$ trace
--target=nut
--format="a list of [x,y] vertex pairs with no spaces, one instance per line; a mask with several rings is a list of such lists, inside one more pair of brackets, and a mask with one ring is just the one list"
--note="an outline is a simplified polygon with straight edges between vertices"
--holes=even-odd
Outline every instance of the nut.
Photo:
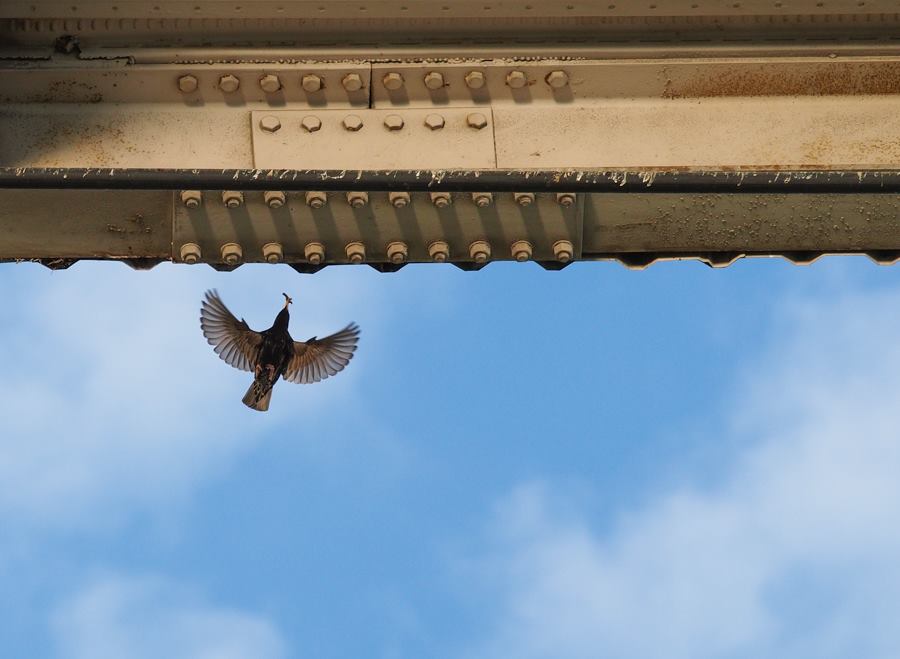
[[520,89],[525,87],[528,83],[528,78],[525,72],[519,70],[515,70],[508,73],[506,77],[506,84],[513,89]]
[[476,263],[481,264],[485,263],[490,259],[491,253],[491,248],[489,243],[482,240],[472,242],[469,248],[469,255]]
[[231,209],[239,207],[244,203],[244,197],[242,191],[226,191],[228,190],[222,192],[222,199],[223,203],[226,207]]
[[394,114],[389,114],[384,119],[384,124],[388,129],[392,131],[396,131],[402,129],[404,125],[404,120],[400,115]]
[[479,71],[470,71],[465,75],[464,80],[467,86],[472,89],[479,89],[485,86],[485,77],[483,72]]
[[429,194],[433,205],[439,208],[444,208],[449,206],[452,202],[452,198],[450,193],[444,192],[434,192]]
[[313,93],[321,90],[324,86],[323,78],[315,74],[304,74],[301,79],[301,86],[306,92]]
[[442,73],[436,71],[432,71],[425,74],[423,80],[426,87],[431,90],[435,90],[443,88],[445,84],[444,77]]
[[304,256],[309,263],[313,265],[319,265],[325,260],[325,249],[323,244],[319,242],[309,242],[304,248]]
[[428,114],[425,118],[424,123],[429,129],[434,130],[442,129],[444,127],[445,123],[444,117],[442,115],[431,113],[433,114]]
[[360,75],[356,73],[349,73],[342,78],[341,83],[344,89],[349,92],[352,92],[361,90],[363,86],[363,81]]
[[262,250],[263,257],[268,263],[277,264],[283,260],[283,249],[281,244],[276,242],[271,242],[263,245]]
[[181,192],[180,197],[182,202],[186,208],[191,209],[199,208],[202,202],[202,193],[198,190],[186,190]]
[[485,128],[487,125],[487,119],[485,115],[481,113],[476,112],[468,114],[466,119],[467,125],[471,127],[479,130]]
[[407,206],[410,202],[410,197],[409,193],[405,192],[390,192],[388,197],[391,204],[396,208],[402,208]]
[[327,202],[327,196],[325,192],[319,191],[307,191],[305,194],[305,202],[310,208],[319,209],[325,206]]
[[516,261],[521,262],[527,261],[531,258],[533,251],[533,247],[531,243],[525,240],[517,240],[512,243],[511,248],[511,252],[512,256]]
[[565,263],[571,261],[574,255],[574,248],[572,243],[568,240],[560,240],[553,243],[552,248],[555,256],[558,261]]
[[433,261],[438,262],[445,262],[449,259],[450,251],[449,245],[446,241],[440,240],[436,240],[428,245],[428,252]]
[[269,208],[276,209],[283,207],[286,201],[286,196],[284,192],[278,191],[266,191],[264,194],[264,201]]
[[366,257],[365,245],[361,242],[355,241],[347,244],[345,247],[346,256],[351,263],[356,264],[362,263]]
[[404,82],[403,76],[397,72],[389,72],[383,76],[382,81],[383,84],[386,89],[393,91],[399,90],[403,86]]
[[259,85],[262,90],[267,93],[274,93],[279,91],[282,87],[279,77],[273,74],[264,74],[259,80]]
[[531,206],[535,201],[535,197],[534,193],[514,193],[514,199],[517,204],[523,207]]
[[400,264],[405,262],[408,257],[408,248],[406,243],[401,241],[389,242],[386,249],[387,255],[390,261],[395,264]]
[[191,93],[197,91],[199,85],[198,80],[194,75],[184,75],[179,77],[177,82],[179,90],[184,93]]
[[547,74],[545,78],[545,81],[551,88],[558,89],[562,88],[568,85],[569,81],[569,76],[565,71],[559,70],[554,70]]
[[558,193],[556,196],[556,201],[562,206],[566,207],[570,207],[576,203],[576,197],[574,193]]
[[224,262],[229,265],[236,265],[242,261],[242,249],[240,245],[236,243],[227,243],[221,246],[221,256]]
[[237,91],[240,86],[240,80],[235,76],[231,74],[227,74],[220,77],[218,82],[218,86],[220,90],[226,93],[232,93]]
[[492,193],[486,192],[477,192],[472,194],[472,200],[478,207],[483,208],[489,206],[493,203],[493,197]]
[[304,116],[301,121],[301,125],[303,129],[310,133],[320,130],[322,124],[321,120],[317,117],[312,115]]
[[195,264],[199,262],[202,257],[201,249],[199,245],[192,242],[184,243],[180,250],[180,257],[182,261],[187,264]]
[[349,205],[353,208],[361,208],[368,204],[369,198],[367,192],[361,191],[351,191],[346,193],[346,198]]
[[361,118],[357,115],[350,114],[346,116],[343,120],[343,125],[345,129],[353,132],[358,131],[363,127],[363,122]]
[[261,130],[268,132],[273,133],[279,130],[281,126],[280,120],[275,115],[265,115],[260,119],[259,124]]

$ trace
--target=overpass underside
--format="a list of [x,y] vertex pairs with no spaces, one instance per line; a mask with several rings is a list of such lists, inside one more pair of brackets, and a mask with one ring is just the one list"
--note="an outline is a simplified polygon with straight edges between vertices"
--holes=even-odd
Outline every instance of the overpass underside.
[[333,264],[364,263],[389,272],[409,262],[448,262],[474,270],[493,260],[534,260],[553,270],[576,260],[614,259],[641,268],[659,259],[696,258],[721,266],[748,255],[781,255],[803,264],[827,253],[864,253],[880,263],[894,263],[900,253],[900,0],[613,0],[595,1],[272,0],[4,1],[0,6],[0,261],[35,260],[60,269],[80,259],[122,260],[139,269],[169,260],[231,269],[245,262],[287,263],[305,273]]

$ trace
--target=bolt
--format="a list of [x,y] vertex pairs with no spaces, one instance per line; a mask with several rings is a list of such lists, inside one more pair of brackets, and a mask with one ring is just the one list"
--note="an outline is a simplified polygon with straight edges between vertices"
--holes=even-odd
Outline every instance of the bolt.
[[471,127],[479,130],[485,128],[487,125],[487,119],[485,115],[481,113],[469,113],[466,119],[467,125]]
[[475,241],[470,245],[469,250],[470,257],[478,264],[482,264],[487,262],[491,255],[491,248],[489,243],[480,239],[479,241]]
[[434,130],[442,129],[445,125],[445,121],[443,116],[438,114],[428,114],[425,118],[424,123],[429,129]]
[[493,197],[492,193],[486,192],[477,192],[472,194],[472,200],[478,207],[483,208],[489,206],[493,203]]
[[261,118],[259,122],[260,129],[267,132],[273,133],[279,130],[281,126],[281,123],[277,116],[267,115]]
[[351,92],[362,90],[363,84],[361,76],[356,73],[349,73],[343,77],[341,81],[342,85],[346,91]]
[[523,207],[529,206],[534,203],[535,199],[534,193],[514,193],[514,199],[517,204]]
[[559,70],[554,70],[547,74],[545,78],[546,83],[552,88],[559,89],[568,85],[569,81],[569,76],[565,71]]
[[185,207],[189,209],[194,209],[199,208],[202,202],[202,193],[197,190],[186,190],[181,192],[180,198]]
[[369,198],[367,192],[361,191],[351,191],[346,193],[347,203],[353,208],[361,208],[368,204]]
[[384,124],[388,129],[392,131],[396,131],[402,129],[404,125],[404,120],[400,115],[393,114],[387,115],[384,119]]
[[389,192],[389,200],[392,205],[396,208],[402,208],[407,206],[410,202],[410,197],[409,193],[405,192]]
[[259,85],[262,90],[267,93],[274,93],[279,91],[282,87],[279,77],[273,74],[265,74],[259,80]]
[[319,242],[309,242],[304,248],[304,256],[309,263],[313,265],[319,265],[324,261],[325,255],[325,249],[323,244]]
[[575,193],[558,193],[556,196],[556,201],[562,206],[566,207],[570,207],[575,204],[576,198]]
[[346,256],[351,263],[356,264],[362,263],[366,257],[365,245],[361,242],[355,241],[347,244],[345,247]]
[[242,191],[226,191],[228,190],[222,192],[222,200],[225,206],[231,209],[239,207],[244,203],[244,197]]
[[283,207],[286,201],[286,196],[284,192],[278,191],[266,191],[264,194],[264,201],[270,209],[277,209]]
[[281,244],[276,242],[270,242],[263,245],[262,250],[263,257],[268,263],[277,264],[283,260],[283,249]]
[[400,89],[403,86],[404,82],[403,76],[397,72],[389,72],[383,76],[382,81],[385,88],[391,91],[395,91]]
[[483,72],[479,71],[470,71],[465,75],[464,80],[467,86],[471,89],[479,89],[485,86],[485,76]]
[[343,125],[345,129],[353,132],[358,131],[363,127],[363,122],[361,118],[357,115],[351,115],[346,116],[343,120]]
[[450,250],[449,245],[446,241],[438,240],[428,244],[428,252],[433,261],[438,262],[446,262],[449,258]]
[[178,87],[181,92],[186,93],[191,93],[197,91],[199,85],[198,80],[194,75],[184,75],[178,78]]
[[321,128],[322,124],[321,120],[315,116],[310,115],[304,117],[301,121],[301,125],[303,129],[310,133],[318,131]]
[[305,201],[307,205],[313,209],[319,209],[325,206],[327,202],[327,196],[325,192],[317,191],[307,191],[305,194]]
[[443,74],[436,71],[432,71],[425,74],[423,80],[426,87],[431,90],[435,90],[443,88],[445,83]]
[[218,86],[220,90],[226,93],[232,93],[237,91],[240,86],[240,80],[235,76],[231,74],[226,74],[219,78]]
[[389,242],[386,249],[389,260],[395,264],[400,264],[405,262],[408,257],[408,248],[406,243],[401,241]]
[[443,208],[447,207],[452,203],[452,199],[450,193],[444,192],[434,192],[429,194],[433,205],[439,208]]
[[519,70],[515,70],[508,73],[506,77],[506,84],[513,89],[520,89],[524,87],[528,84],[528,78],[524,71]]
[[189,242],[184,244],[183,244],[180,250],[180,256],[183,263],[190,264],[195,264],[199,262],[202,257],[201,247],[197,243]]
[[511,253],[514,259],[519,262],[523,262],[528,260],[532,257],[533,248],[532,244],[525,240],[517,240],[511,244]]
[[555,256],[557,260],[563,263],[567,263],[573,258],[574,252],[573,244],[568,240],[560,240],[553,243],[552,248]]
[[306,92],[313,93],[321,90],[324,86],[323,78],[315,74],[307,74],[302,76],[301,81],[301,86]]
[[221,246],[221,256],[224,262],[228,265],[237,265],[242,259],[242,249],[240,245],[236,243],[227,243]]

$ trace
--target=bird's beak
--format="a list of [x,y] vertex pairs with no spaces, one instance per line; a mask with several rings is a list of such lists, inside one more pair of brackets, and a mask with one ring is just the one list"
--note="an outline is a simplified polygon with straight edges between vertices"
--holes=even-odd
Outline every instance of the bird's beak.
[[292,298],[290,297],[285,293],[282,294],[285,298],[285,308],[289,308],[288,307],[292,302]]

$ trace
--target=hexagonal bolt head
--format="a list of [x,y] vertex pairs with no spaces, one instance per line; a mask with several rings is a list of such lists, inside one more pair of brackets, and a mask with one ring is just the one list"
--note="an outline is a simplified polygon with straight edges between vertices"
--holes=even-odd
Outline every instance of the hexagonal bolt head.
[[432,130],[437,130],[443,128],[445,124],[445,120],[443,116],[438,114],[429,114],[425,117],[424,124],[425,126]]
[[452,202],[452,198],[450,193],[444,192],[430,192],[430,198],[435,207],[444,208],[450,206]]
[[404,125],[404,120],[400,115],[392,114],[388,115],[384,118],[384,125],[388,130],[395,131],[401,130]]
[[388,196],[390,203],[396,208],[403,208],[410,204],[410,197],[409,193],[405,192],[390,192]]
[[265,115],[260,119],[259,124],[261,130],[272,133],[278,131],[281,127],[281,123],[278,117],[271,115]]
[[566,207],[570,207],[574,205],[576,201],[576,195],[573,193],[557,193],[556,197],[556,201],[562,206]]
[[532,257],[533,247],[529,241],[523,240],[517,240],[512,243],[511,250],[512,257],[519,262],[523,262],[528,260]]
[[262,253],[265,261],[271,264],[277,264],[283,260],[283,249],[281,244],[276,242],[272,242],[270,243],[266,243],[262,248]]
[[324,262],[325,256],[325,248],[323,244],[319,242],[309,242],[304,248],[304,256],[309,263],[313,265],[318,265]]
[[352,92],[361,90],[363,86],[363,81],[361,76],[356,73],[348,73],[342,78],[341,83],[344,89],[349,92]]
[[301,126],[305,131],[310,133],[315,132],[321,129],[322,123],[320,119],[315,116],[310,115],[304,117],[301,121]]
[[574,245],[568,240],[560,240],[553,243],[552,248],[555,256],[558,261],[565,263],[571,261],[574,255]]
[[315,74],[304,74],[301,79],[301,86],[306,92],[313,93],[321,90],[324,86],[324,82],[323,78]]
[[428,252],[430,257],[433,261],[442,263],[448,261],[450,254],[450,250],[449,245],[446,241],[438,240],[428,244]]
[[286,196],[284,192],[280,191],[266,191],[264,194],[264,201],[269,208],[274,209],[278,209],[284,206],[286,202]]
[[551,88],[558,89],[562,88],[568,85],[569,81],[569,76],[565,71],[559,70],[553,70],[545,76],[545,81]]
[[525,72],[519,70],[515,70],[508,73],[506,77],[506,84],[513,89],[520,89],[525,87],[528,83],[528,78]]
[[275,93],[281,90],[282,87],[281,82],[278,76],[273,74],[265,74],[259,80],[259,85],[262,90],[267,93]]
[[236,243],[227,243],[221,246],[221,256],[223,261],[228,265],[236,265],[242,261],[242,249],[240,245]]
[[181,192],[180,197],[182,202],[187,209],[195,209],[200,207],[202,202],[202,193],[198,190],[186,190]]
[[360,130],[363,126],[363,122],[361,118],[357,115],[351,115],[347,115],[343,120],[342,123],[345,129],[349,131],[355,132]]
[[431,90],[437,90],[443,88],[445,84],[444,77],[442,73],[436,71],[432,71],[425,74],[423,81],[426,87]]
[[404,77],[398,72],[388,72],[383,76],[382,81],[385,88],[391,91],[396,91],[403,87],[404,83]]
[[482,208],[490,206],[493,202],[493,194],[488,192],[477,192],[472,194],[472,199],[476,206]]
[[465,75],[464,80],[467,86],[471,89],[479,89],[484,87],[486,81],[484,73],[480,71],[470,71]]
[[232,93],[237,91],[240,86],[240,80],[235,76],[231,74],[227,74],[220,77],[218,82],[218,86],[221,91],[227,93]]
[[408,258],[408,248],[407,243],[400,241],[389,242],[386,248],[387,255],[392,264],[403,264]]
[[346,198],[349,205],[353,208],[361,208],[367,205],[369,200],[369,196],[367,192],[361,191],[351,191],[346,193]]
[[307,191],[305,194],[305,201],[308,206],[314,209],[319,209],[325,206],[327,202],[327,196],[325,192],[319,191]]
[[180,249],[180,255],[181,261],[187,264],[196,264],[201,260],[202,254],[200,246],[197,243],[189,242],[182,245]]
[[191,93],[197,91],[199,84],[198,79],[192,75],[184,75],[179,77],[177,82],[179,90],[183,93]]
[[524,207],[532,205],[535,201],[535,197],[534,193],[514,193],[514,199],[517,204]]
[[361,242],[349,242],[345,247],[345,252],[348,259],[351,263],[356,264],[362,263],[366,257],[365,245]]
[[469,248],[469,255],[476,263],[481,264],[485,263],[491,258],[491,247],[489,243],[485,241],[480,240],[472,242]]
[[228,208],[236,208],[241,206],[244,202],[244,194],[240,191],[222,191],[222,200],[224,205]]
[[484,114],[480,113],[471,113],[467,115],[466,121],[468,126],[475,129],[484,129],[487,125],[487,118]]

